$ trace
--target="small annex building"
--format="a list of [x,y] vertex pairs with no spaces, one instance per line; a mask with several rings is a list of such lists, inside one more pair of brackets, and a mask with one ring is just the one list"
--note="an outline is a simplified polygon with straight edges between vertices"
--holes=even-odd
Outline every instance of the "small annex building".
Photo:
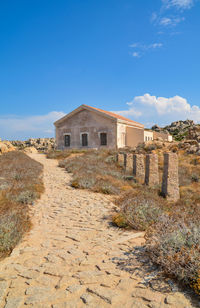
[[56,143],[58,149],[75,148],[122,148],[126,146],[133,147],[144,140],[144,125],[114,113],[85,105],[81,105],[80,107],[58,120],[54,123],[56,130]]

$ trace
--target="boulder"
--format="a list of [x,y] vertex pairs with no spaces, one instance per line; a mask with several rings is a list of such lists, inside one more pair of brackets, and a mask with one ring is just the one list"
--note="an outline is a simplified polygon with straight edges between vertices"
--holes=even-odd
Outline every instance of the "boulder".
[[38,153],[38,151],[35,147],[31,146],[32,147],[26,147],[24,150],[25,153]]
[[17,147],[18,149],[22,150],[32,147],[30,148],[34,147],[36,150],[41,151],[47,151],[51,150],[55,148],[55,138],[39,138],[33,139],[35,138],[31,138],[25,141],[11,141],[13,145]]
[[15,149],[15,147],[8,141],[0,141],[0,154],[6,153],[7,152],[14,151]]

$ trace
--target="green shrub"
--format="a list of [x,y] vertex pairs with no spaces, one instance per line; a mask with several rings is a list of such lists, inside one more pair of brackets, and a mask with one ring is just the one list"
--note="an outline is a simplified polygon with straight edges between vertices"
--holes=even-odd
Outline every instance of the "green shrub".
[[119,227],[120,228],[124,228],[128,227],[128,226],[125,215],[122,213],[118,213],[114,215],[113,214],[112,220],[113,224]]
[[191,178],[192,182],[199,182],[199,175],[195,174],[192,174]]

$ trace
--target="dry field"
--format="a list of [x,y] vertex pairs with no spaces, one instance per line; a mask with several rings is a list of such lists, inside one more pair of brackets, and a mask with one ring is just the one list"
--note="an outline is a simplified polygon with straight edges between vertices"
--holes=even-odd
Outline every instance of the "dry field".
[[41,176],[43,168],[41,164],[33,160],[23,153],[16,151],[12,151],[4,154],[0,156],[0,229],[0,258],[8,255],[20,240],[24,233],[30,229],[31,224],[28,205],[33,204],[34,200],[38,198],[44,189]]

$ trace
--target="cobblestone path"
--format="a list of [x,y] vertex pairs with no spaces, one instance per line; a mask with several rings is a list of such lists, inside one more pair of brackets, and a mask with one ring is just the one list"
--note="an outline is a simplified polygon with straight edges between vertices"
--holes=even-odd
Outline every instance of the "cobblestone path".
[[168,295],[156,292],[140,284],[139,278],[125,271],[120,270],[112,261],[113,258],[125,258],[124,252],[143,241],[142,234],[131,231],[125,232],[110,225],[108,217],[113,206],[110,197],[82,190],[72,189],[68,184],[71,176],[62,169],[58,168],[56,160],[47,160],[44,155],[31,153],[31,157],[44,164],[44,176],[45,192],[40,199],[34,206],[33,229],[14,250],[11,255],[0,263],[0,308],[19,308],[24,307],[49,308],[110,307],[139,308],[150,307],[154,308],[175,307],[192,307],[188,299],[181,293]]

